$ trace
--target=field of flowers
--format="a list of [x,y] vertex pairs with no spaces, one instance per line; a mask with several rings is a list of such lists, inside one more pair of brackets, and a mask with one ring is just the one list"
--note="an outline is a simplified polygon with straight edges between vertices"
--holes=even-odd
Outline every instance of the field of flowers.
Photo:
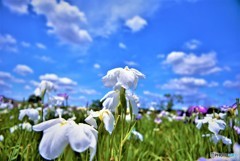
[[[201,161],[208,160],[223,160],[240,161],[240,122],[239,111],[240,107],[238,99],[235,104],[227,106],[223,106],[217,110],[209,113],[209,109],[201,106],[192,106],[186,111],[166,111],[144,110],[139,108],[139,102],[138,97],[134,94],[134,90],[137,86],[138,80],[145,77],[142,73],[135,69],[131,69],[127,68],[116,68],[109,71],[102,79],[105,86],[113,88],[101,100],[103,108],[98,111],[86,108],[74,107],[64,105],[68,96],[64,94],[54,96],[50,94],[54,86],[53,82],[46,81],[42,81],[35,91],[35,95],[40,99],[38,100],[22,102],[15,106],[10,103],[0,100],[0,160],[59,160],[73,161],[77,160],[86,161],[158,161],[193,161],[197,160]],[[218,157],[215,155],[223,155]]]

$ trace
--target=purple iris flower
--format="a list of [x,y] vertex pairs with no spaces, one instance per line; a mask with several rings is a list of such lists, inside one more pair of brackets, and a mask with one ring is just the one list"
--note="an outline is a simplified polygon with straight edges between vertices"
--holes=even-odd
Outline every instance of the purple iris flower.
[[69,95],[65,93],[61,93],[56,96],[64,97],[65,100],[67,100],[69,96]]
[[237,107],[237,103],[232,104],[234,105],[229,106],[225,105],[220,107],[221,111],[228,112],[226,111],[235,110]]
[[187,111],[187,114],[188,112],[191,116],[192,113],[197,113],[206,114],[208,109],[209,108],[207,108],[203,106],[197,105],[199,106],[190,106]]
[[136,120],[140,120],[142,118],[142,114],[140,113],[136,116]]
[[0,95],[0,102],[3,102],[3,96]]
[[162,121],[160,118],[156,117],[154,121],[156,124],[160,124]]
[[240,127],[234,126],[234,130],[236,131],[239,136],[240,134]]

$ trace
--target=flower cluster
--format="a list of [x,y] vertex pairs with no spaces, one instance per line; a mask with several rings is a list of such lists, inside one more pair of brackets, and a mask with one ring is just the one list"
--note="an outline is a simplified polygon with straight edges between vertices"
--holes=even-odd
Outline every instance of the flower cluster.
[[134,89],[136,89],[139,77],[140,78],[145,78],[145,75],[138,71],[138,70],[131,68],[130,70],[127,66],[124,68],[116,68],[111,70],[107,72],[107,75],[102,78],[104,85],[108,87],[112,87],[114,89],[108,93],[100,100],[103,101],[103,106],[104,108],[114,112],[119,104],[120,100],[120,96],[121,90],[122,88],[124,91],[124,96],[126,100],[127,104],[127,108],[131,107],[134,114],[138,114],[138,109],[139,99],[133,92]]

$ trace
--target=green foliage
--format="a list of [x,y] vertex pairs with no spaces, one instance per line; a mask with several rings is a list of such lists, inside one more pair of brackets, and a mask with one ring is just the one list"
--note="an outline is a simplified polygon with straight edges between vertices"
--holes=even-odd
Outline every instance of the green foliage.
[[[156,115],[152,114],[153,115],[144,115],[141,120],[127,122],[122,119],[120,115],[116,116],[115,117],[117,123],[115,129],[111,135],[106,131],[103,124],[98,120],[99,125],[98,132],[98,144],[97,153],[93,161],[120,161],[118,160],[127,161],[161,161],[194,161],[201,157],[205,157],[209,158],[210,152],[214,151],[224,153],[228,153],[232,152],[232,145],[228,147],[221,142],[215,145],[211,142],[209,138],[203,138],[202,135],[208,133],[207,127],[202,127],[202,129],[198,130],[193,123],[185,123],[182,121],[174,121],[170,122],[165,118],[161,124],[157,124],[153,121]],[[4,135],[4,140],[0,144],[0,160],[11,160],[33,161],[44,160],[40,155],[38,151],[38,147],[42,136],[41,132],[28,131],[21,129],[17,130],[13,133],[10,133],[9,128],[22,122],[18,120],[19,109],[15,108],[7,113],[0,113],[0,135]],[[84,161],[89,161],[89,152],[88,150],[80,154],[72,151],[71,147],[67,147],[61,156],[56,159],[56,161],[64,160],[69,161],[79,160]],[[233,143],[240,140],[234,130],[228,127],[219,134],[221,134],[232,139]],[[82,110],[74,110],[73,112],[77,118],[76,122],[83,122],[86,117],[86,111]],[[142,142],[130,133],[133,128],[140,132],[144,138]],[[62,115],[65,119],[72,117],[69,115]],[[119,157],[120,149],[121,147],[121,157]]]

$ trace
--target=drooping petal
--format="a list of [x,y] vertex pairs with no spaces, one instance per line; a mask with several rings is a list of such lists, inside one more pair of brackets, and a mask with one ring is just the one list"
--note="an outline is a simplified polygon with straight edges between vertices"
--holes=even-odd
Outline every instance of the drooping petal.
[[234,159],[236,159],[232,161],[239,161],[240,159],[240,145],[236,143],[235,143],[233,147],[234,155]]
[[133,114],[137,115],[139,110],[138,105],[138,97],[135,95],[130,94],[126,94],[126,100],[128,101],[127,105],[129,109],[130,107],[130,103],[131,105]]
[[74,127],[70,129],[69,133],[68,131],[68,136],[69,142],[73,150],[78,152],[82,152],[89,148],[90,148],[90,161],[92,160],[95,155],[97,146],[97,131],[92,127],[88,125],[80,123],[79,125],[73,125]]
[[115,110],[118,105],[120,100],[119,91],[111,91],[111,93],[109,92],[108,91],[109,95],[105,98],[105,97],[106,96],[102,97],[106,99],[104,100],[103,105],[103,107],[106,109],[112,110],[110,111],[115,111]]
[[102,80],[105,86],[107,87],[111,87],[115,86],[115,85],[117,82],[117,78],[119,74],[120,71],[124,69],[120,68],[116,68],[114,69],[113,69],[107,72],[107,75],[102,78]]
[[133,130],[132,133],[141,141],[143,141],[143,135],[137,131]]
[[39,151],[42,157],[46,159],[54,159],[58,157],[63,151],[68,144],[68,140],[66,136],[66,134],[68,130],[70,125],[68,123],[62,124],[58,123],[45,130],[41,141],[39,147]]
[[196,127],[199,129],[202,127],[203,121],[201,120],[195,120],[196,124],[197,123]]
[[232,144],[232,143],[231,139],[228,138],[224,136],[221,136],[221,138],[222,142],[226,145],[228,145]]
[[208,124],[208,129],[215,134],[219,134],[217,133],[221,130],[224,130],[225,129],[225,125],[226,125],[224,121],[220,120],[218,120],[214,119],[208,122],[209,126]]
[[131,68],[130,71],[131,71],[139,78],[145,78],[145,75],[139,71],[133,68]]
[[38,120],[39,116],[39,113],[37,109],[34,109],[30,108],[32,109],[27,109],[27,114],[29,118],[29,119],[33,121]]
[[55,125],[64,121],[65,121],[65,120],[61,118],[56,118],[58,119],[52,119],[41,123],[33,126],[33,130],[36,131],[43,131]]
[[109,111],[104,111],[102,115],[103,115],[103,119],[104,125],[106,130],[111,134],[114,128],[115,120],[113,114]]
[[87,130],[91,129],[90,130],[92,135],[90,147],[90,161],[92,161],[96,153],[97,148],[97,144],[98,134],[97,130],[93,129],[95,128],[90,127],[87,125],[82,124],[86,127],[83,127]]
[[124,69],[120,71],[119,76],[118,78],[117,76],[117,80],[119,84],[121,84],[122,87],[126,89],[129,89],[133,87],[135,82],[135,78],[136,78],[134,73],[128,69]]
[[89,115],[85,120],[85,122],[89,124],[90,125],[91,125],[95,128],[99,127],[97,125],[97,124],[96,120],[91,116],[93,115]]
[[91,142],[90,138],[86,133],[83,128],[83,127],[76,124],[77,125],[72,125],[72,126],[67,134],[70,145],[73,150],[78,152],[82,152],[89,148]]
[[22,120],[25,115],[26,115],[26,110],[24,109],[22,110],[20,110],[19,118],[17,119]]
[[213,134],[211,138],[214,143],[217,144],[220,139],[221,139],[218,134]]

